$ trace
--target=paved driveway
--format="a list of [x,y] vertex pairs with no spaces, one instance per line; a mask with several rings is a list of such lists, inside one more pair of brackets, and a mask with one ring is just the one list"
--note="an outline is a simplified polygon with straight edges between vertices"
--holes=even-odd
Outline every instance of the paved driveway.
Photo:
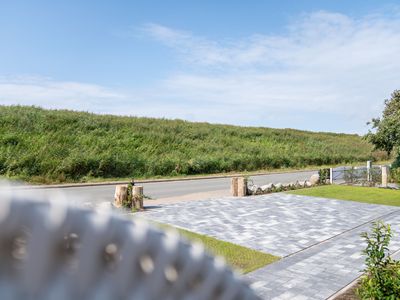
[[[143,217],[185,228],[189,230],[283,257],[282,260],[251,273],[245,276],[263,299],[325,299],[356,278],[363,267],[363,259],[360,254],[364,246],[359,234],[368,229],[374,219],[381,219],[392,224],[395,230],[400,233],[400,209],[396,207],[366,204],[354,202],[293,195],[282,193],[270,194],[270,195],[241,198],[227,198],[187,202],[161,206],[141,214]],[[397,235],[392,245],[393,250],[400,250],[400,239]]]

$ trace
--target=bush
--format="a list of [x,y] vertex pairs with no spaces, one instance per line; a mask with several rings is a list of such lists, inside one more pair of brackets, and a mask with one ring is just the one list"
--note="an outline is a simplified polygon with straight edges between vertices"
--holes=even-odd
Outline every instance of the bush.
[[392,300],[400,299],[400,264],[398,261],[394,261],[389,255],[389,249],[388,247],[393,234],[392,233],[390,225],[387,225],[380,221],[373,223],[372,231],[371,235],[365,232],[360,235],[365,239],[367,246],[363,253],[366,257],[365,262],[366,267],[364,271],[365,275],[362,277],[360,286],[357,292],[361,299],[378,299],[376,300],[385,299]]
[[391,181],[395,182],[400,183],[400,167],[399,167],[395,169],[391,169],[390,173]]
[[319,179],[319,184],[325,184],[329,182],[330,176],[330,169],[328,168],[323,168],[325,169],[321,169],[318,171]]
[[400,154],[398,154],[396,160],[393,162],[392,167],[393,168],[395,169],[400,168]]

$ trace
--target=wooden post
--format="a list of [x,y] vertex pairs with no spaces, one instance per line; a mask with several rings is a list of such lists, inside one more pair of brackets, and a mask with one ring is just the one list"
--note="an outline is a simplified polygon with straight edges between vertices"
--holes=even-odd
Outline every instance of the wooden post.
[[237,177],[233,177],[232,179],[231,177],[231,194],[232,196],[237,197],[238,195],[238,179]]
[[144,206],[143,205],[143,186],[138,186],[134,185],[133,187],[132,185],[132,208],[138,210],[142,210]]
[[389,170],[388,166],[383,166],[381,167],[382,173],[382,187],[386,188],[387,186],[388,188],[388,176]]
[[114,201],[114,205],[117,207],[122,207],[124,202],[128,200],[128,185],[117,185],[115,190]]
[[330,168],[330,175],[329,180],[330,184],[333,184],[333,168]]
[[237,187],[238,193],[238,195],[236,196],[242,197],[247,195],[247,179],[243,177],[239,177],[237,183],[238,189]]

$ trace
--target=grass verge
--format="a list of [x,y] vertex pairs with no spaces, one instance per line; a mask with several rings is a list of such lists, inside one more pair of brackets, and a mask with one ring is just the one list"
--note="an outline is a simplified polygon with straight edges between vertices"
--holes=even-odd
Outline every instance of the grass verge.
[[394,190],[378,188],[366,187],[351,186],[333,185],[328,185],[326,186],[322,186],[306,189],[304,189],[288,192],[292,194],[337,199],[368,203],[373,204],[380,204],[385,205],[400,206],[400,190]]
[[279,257],[235,244],[228,242],[219,240],[212,237],[196,233],[169,225],[160,223],[152,223],[161,228],[169,228],[176,229],[181,236],[191,241],[199,241],[204,245],[205,249],[215,256],[220,256],[224,258],[228,265],[241,273],[245,274],[272,263],[280,259]]

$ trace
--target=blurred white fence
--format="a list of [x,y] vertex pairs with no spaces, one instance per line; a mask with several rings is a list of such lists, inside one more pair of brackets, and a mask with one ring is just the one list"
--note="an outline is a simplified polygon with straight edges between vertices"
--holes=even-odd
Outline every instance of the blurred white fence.
[[119,299],[258,299],[251,289],[244,283],[223,263],[204,252],[201,246],[192,244],[181,239],[178,234],[161,232],[141,222],[128,220],[108,213],[99,214],[91,210],[57,204],[47,201],[35,201],[24,199],[16,199],[12,196],[0,196],[0,299]]

